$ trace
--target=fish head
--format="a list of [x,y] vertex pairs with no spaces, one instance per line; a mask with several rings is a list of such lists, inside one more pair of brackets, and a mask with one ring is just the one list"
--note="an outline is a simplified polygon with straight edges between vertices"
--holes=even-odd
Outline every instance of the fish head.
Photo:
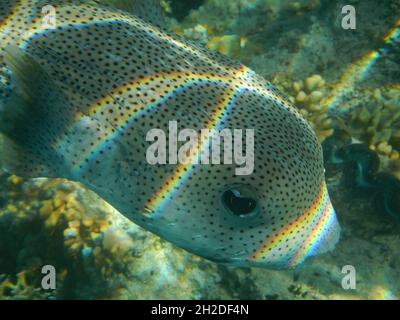
[[[232,159],[225,159],[222,150],[220,162],[203,164],[191,162],[174,166],[169,175],[165,176],[165,166],[154,166],[155,176],[163,177],[162,186],[158,187],[153,198],[146,206],[154,213],[151,224],[156,233],[190,251],[214,261],[245,267],[282,268],[292,268],[304,262],[306,258],[332,250],[339,239],[340,228],[325,185],[322,148],[312,128],[292,106],[271,86],[265,86],[265,81],[262,86],[249,86],[236,88],[222,108],[226,113],[209,115],[208,119],[216,118],[212,128],[220,128],[221,150],[227,143],[222,132],[228,128],[233,144]],[[182,113],[177,122],[179,128],[190,128],[198,132],[209,125],[210,121],[194,120],[193,112],[186,118]],[[211,141],[199,143],[198,152],[204,156],[204,149],[214,155],[214,146]],[[247,162],[239,166],[236,156],[247,154]],[[235,133],[240,133],[237,142]],[[163,122],[166,128],[167,117]]]

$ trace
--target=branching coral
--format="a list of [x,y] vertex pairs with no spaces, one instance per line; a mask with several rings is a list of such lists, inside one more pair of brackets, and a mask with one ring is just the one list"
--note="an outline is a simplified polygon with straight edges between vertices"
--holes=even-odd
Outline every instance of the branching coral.
[[277,77],[274,81],[280,85],[285,93],[289,95],[289,100],[298,108],[300,112],[308,121],[312,126],[321,142],[334,133],[332,120],[329,115],[329,107],[320,102],[328,95],[329,91],[325,81],[320,75],[315,74],[303,80],[295,81],[287,80],[283,80]]
[[41,266],[48,264],[54,265],[57,271],[57,290],[50,295],[59,298],[82,298],[105,297],[120,289],[129,273],[129,266],[133,263],[135,256],[132,239],[122,230],[115,230],[105,207],[88,208],[82,198],[90,196],[87,192],[73,184],[58,180],[44,180],[33,182],[25,182],[20,178],[13,176],[7,178],[2,176],[3,181],[7,187],[3,194],[3,207],[0,211],[0,254],[2,258],[0,264],[0,272],[3,278],[0,282],[0,288],[2,296],[11,298],[22,297],[28,298],[49,297],[49,293],[41,289]]
[[[92,299],[97,298],[116,298],[145,299],[157,297],[164,299],[179,298],[201,298],[204,291],[216,282],[216,265],[202,261],[200,257],[195,257],[152,234],[131,223],[105,202],[78,184],[60,180],[24,180],[18,177],[0,174],[0,298],[38,299],[49,298],[55,299],[74,298]],[[56,268],[57,278],[57,288],[54,292],[41,289],[41,268],[45,265],[52,265]]]
[[336,120],[338,127],[348,133],[348,135],[357,140],[368,144],[372,150],[375,150],[389,162],[389,167],[396,176],[400,176],[400,92],[395,88],[383,88],[385,89],[364,90],[363,95],[369,99],[363,99],[363,103],[353,108],[348,112],[339,116]]

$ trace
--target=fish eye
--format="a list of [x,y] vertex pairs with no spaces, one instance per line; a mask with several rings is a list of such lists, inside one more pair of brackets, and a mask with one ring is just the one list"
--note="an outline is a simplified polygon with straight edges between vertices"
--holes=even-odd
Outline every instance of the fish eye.
[[241,218],[245,218],[254,217],[259,211],[259,207],[257,202],[251,192],[246,186],[241,186],[237,185],[230,188],[222,193],[221,199],[224,207],[230,214],[237,216]]

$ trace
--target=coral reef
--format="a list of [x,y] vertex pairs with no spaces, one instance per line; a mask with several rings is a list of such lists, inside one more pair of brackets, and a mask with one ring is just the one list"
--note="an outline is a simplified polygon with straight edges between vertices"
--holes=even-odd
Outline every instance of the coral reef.
[[367,99],[364,98],[365,103],[356,107],[351,110],[349,115],[345,115],[339,118],[338,123],[341,129],[346,131],[352,137],[369,144],[371,149],[376,151],[382,155],[388,157],[393,160],[399,159],[400,141],[400,91],[392,89],[375,89],[372,93],[364,90],[363,94]]
[[[91,192],[87,191],[77,184],[60,180],[40,180],[23,181],[20,177],[1,175],[0,179],[2,183],[0,217],[0,297],[16,299],[62,299],[129,298],[133,299],[157,297],[164,299],[178,297],[199,298],[203,288],[216,281],[212,274],[216,266],[209,264],[201,270],[202,262],[200,258],[191,256],[179,249],[173,249],[171,244],[165,242],[127,221],[111,207]],[[43,265],[53,265],[57,271],[57,289],[53,291],[41,290],[41,269]]]
[[304,80],[294,81],[283,78],[283,79],[278,76],[273,80],[289,97],[289,99],[300,112],[309,122],[315,131],[320,141],[323,142],[325,139],[333,134],[333,122],[329,115],[329,106],[322,103],[322,100],[328,96],[329,90],[325,81],[321,75],[315,74],[308,77]]
[[[180,34],[188,34],[185,30],[200,26],[208,31],[208,43],[212,42],[211,47],[240,60],[268,79],[272,79],[278,73],[284,73],[294,79],[303,79],[312,74],[321,74],[327,81],[334,81],[340,78],[344,71],[358,59],[370,52],[372,48],[382,46],[382,40],[395,25],[400,13],[400,8],[396,0],[390,0],[384,5],[376,5],[371,16],[371,2],[357,2],[359,29],[355,32],[344,30],[341,26],[341,10],[344,4],[339,1],[304,0],[299,1],[253,0],[207,0],[199,7],[189,11],[184,19],[172,22],[173,30]],[[391,51],[387,53],[386,58],[377,63],[377,70],[368,79],[369,83],[382,84],[389,80],[381,74],[390,75],[394,80],[398,74],[398,56]],[[175,4],[181,1],[175,0]]]
[[368,144],[371,150],[376,150],[384,159],[383,165],[399,177],[400,157],[400,90],[391,88],[382,88],[380,89],[362,89],[362,99],[358,99],[358,102],[348,111],[335,117],[335,122],[336,126],[347,133],[349,137]]
[[[0,225],[1,233],[0,250],[2,258],[0,265],[0,272],[5,278],[1,285],[4,297],[34,297],[40,287],[41,271],[42,266],[48,264],[56,266],[58,276],[56,292],[52,292],[52,297],[62,297],[66,298],[77,295],[83,298],[89,297],[92,292],[96,291],[96,297],[100,297],[113,287],[119,286],[118,278],[127,273],[126,268],[133,256],[128,243],[115,241],[113,245],[105,244],[106,234],[113,224],[103,210],[90,209],[79,200],[84,195],[73,184],[64,182],[43,180],[35,182],[24,183],[22,179],[14,176],[8,177],[2,176],[2,181],[7,187],[6,192],[3,191],[2,198],[4,205],[0,213]],[[115,258],[110,260],[111,254]],[[110,278],[114,279],[111,285]],[[74,286],[79,283],[78,287]]]
[[[254,33],[254,25],[248,19],[243,19],[245,25],[239,27],[238,17],[247,15],[247,9],[253,14],[256,8],[261,9],[265,14],[265,6],[258,1],[252,1],[238,0],[226,2],[215,0],[208,0],[196,10],[192,11],[182,22],[172,21],[172,29],[177,33],[183,35],[189,39],[197,41],[200,39],[200,43],[229,56],[236,58],[242,58],[248,56],[250,47],[253,50],[257,50],[252,43],[248,47],[248,34]],[[261,20],[261,14],[257,19]],[[257,24],[261,25],[261,21]]]
[[349,143],[342,145],[342,143],[337,141],[338,135],[336,135],[327,140],[323,145],[325,160],[325,167],[332,169],[338,169],[343,171],[342,180],[343,185],[354,190],[359,190],[361,193],[372,194],[379,206],[379,211],[392,216],[398,222],[400,222],[400,204],[398,200],[400,196],[400,181],[394,176],[385,172],[380,172],[380,158],[376,151],[371,150],[367,144],[357,143]]
[[183,35],[187,38],[202,44],[206,46],[209,41],[209,36],[207,28],[202,25],[198,24],[200,25],[197,25],[192,28],[188,28],[183,31]]

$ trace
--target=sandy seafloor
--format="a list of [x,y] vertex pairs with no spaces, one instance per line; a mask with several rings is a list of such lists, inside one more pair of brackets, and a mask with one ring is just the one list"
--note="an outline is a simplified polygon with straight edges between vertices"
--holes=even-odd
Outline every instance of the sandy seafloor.
[[[74,183],[58,180],[25,180],[3,174],[0,179],[0,298],[53,298],[98,299],[105,298],[128,299],[397,299],[400,295],[400,223],[375,204],[374,196],[342,186],[339,173],[329,174],[328,188],[342,228],[341,240],[333,252],[310,259],[298,270],[278,271],[238,268],[215,264],[186,252],[131,223],[95,195]],[[343,30],[340,26],[341,1],[208,0],[195,2],[187,7],[177,1],[170,2],[170,23],[174,30],[194,40],[211,46],[245,63],[270,80],[275,80],[279,88],[289,96],[294,94],[290,83],[318,74],[326,83],[324,94],[330,96],[329,107],[340,111],[362,108],[365,97],[382,92],[393,95],[390,103],[400,109],[399,90],[400,68],[400,51],[395,41],[400,17],[400,4],[396,1],[349,1],[360,11],[356,30]],[[385,140],[392,148],[390,153],[379,145],[383,138],[379,138],[376,144],[384,163],[390,162],[396,164],[396,144],[400,123],[390,123],[390,134]],[[40,290],[40,269],[43,264],[55,264],[58,274],[56,291]],[[356,268],[356,290],[342,289],[342,267],[350,264]],[[367,143],[364,136],[354,129],[354,139]],[[370,108],[386,108],[386,102],[378,102]],[[396,165],[381,168],[395,174]],[[373,135],[379,136],[384,129],[377,127]]]

